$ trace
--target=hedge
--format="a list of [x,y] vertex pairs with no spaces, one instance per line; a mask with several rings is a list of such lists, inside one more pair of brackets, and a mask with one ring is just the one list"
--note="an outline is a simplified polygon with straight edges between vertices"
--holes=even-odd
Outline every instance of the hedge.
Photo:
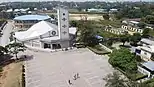
[[102,50],[99,49],[101,48],[98,49],[94,47],[90,47],[88,46],[89,49],[93,52],[99,55],[109,54],[111,52],[108,52],[102,48],[101,47]]
[[4,71],[3,70],[2,66],[0,66],[0,72]]

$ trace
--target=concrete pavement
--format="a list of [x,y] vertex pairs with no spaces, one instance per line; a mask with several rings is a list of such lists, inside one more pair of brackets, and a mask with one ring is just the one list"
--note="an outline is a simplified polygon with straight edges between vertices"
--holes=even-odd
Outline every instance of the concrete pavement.
[[4,27],[3,31],[2,32],[3,34],[1,38],[0,39],[0,45],[3,46],[7,46],[5,45],[9,44],[9,39],[11,31],[12,33],[13,26],[12,22],[9,21]]
[[[53,53],[47,52],[36,52],[27,50],[24,54],[31,55],[33,55],[33,59],[30,60],[25,62],[25,69],[26,76],[25,74],[26,80],[26,87],[104,87],[105,83],[106,83],[103,79],[106,75],[114,71],[113,70],[113,69],[108,62],[108,58],[105,57],[107,56],[100,56],[95,54],[87,49],[73,49],[73,50],[54,52]],[[79,79],[75,80],[73,80],[73,76],[77,73],[79,73],[80,77]],[[68,82],[69,78],[73,84],[74,85],[69,85]]]

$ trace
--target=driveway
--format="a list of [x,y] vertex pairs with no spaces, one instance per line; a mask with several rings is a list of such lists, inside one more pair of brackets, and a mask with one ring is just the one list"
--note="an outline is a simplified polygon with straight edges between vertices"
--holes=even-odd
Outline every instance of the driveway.
[[[105,83],[105,82],[103,79],[106,75],[113,72],[113,68],[109,65],[108,60],[108,58],[104,56],[100,56],[95,54],[87,49],[83,48],[85,49],[74,49],[66,51],[52,52],[54,53],[44,52],[36,52],[27,50],[25,53],[28,55],[33,55],[33,59],[30,60],[25,62],[25,66],[26,70],[25,69],[26,77],[26,87],[104,87]],[[73,80],[73,76],[77,73],[79,73],[80,78],[76,79],[78,80]],[[68,84],[68,80],[71,80],[72,85],[70,85]]]
[[9,40],[10,34],[13,28],[13,23],[9,21],[4,27],[4,28],[2,32],[3,34],[1,38],[0,39],[0,45],[3,46],[7,46],[5,45],[9,44],[10,41]]

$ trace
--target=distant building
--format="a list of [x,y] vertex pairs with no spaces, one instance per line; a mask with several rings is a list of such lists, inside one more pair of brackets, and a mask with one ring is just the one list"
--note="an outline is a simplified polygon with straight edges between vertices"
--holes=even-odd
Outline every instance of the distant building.
[[47,15],[23,15],[21,16],[15,17],[14,19],[14,23],[15,27],[19,28],[20,29],[29,28],[36,23],[40,22],[41,21],[49,21],[50,22],[51,21],[51,17],[50,17]]
[[120,27],[131,32],[134,32],[131,34],[136,33],[142,33],[143,31],[143,29],[141,29],[138,27],[139,21],[136,21],[141,19],[136,19],[132,20],[134,19],[128,19],[130,20],[126,20],[122,21],[122,26]]
[[105,29],[105,31],[113,33],[118,35],[122,35],[128,33],[125,29],[119,28],[115,28],[111,26],[106,26]]
[[111,13],[118,12],[118,9],[110,9],[109,12]]
[[100,12],[103,13],[108,11],[105,9],[96,9],[92,8],[87,10],[89,11],[87,12]]

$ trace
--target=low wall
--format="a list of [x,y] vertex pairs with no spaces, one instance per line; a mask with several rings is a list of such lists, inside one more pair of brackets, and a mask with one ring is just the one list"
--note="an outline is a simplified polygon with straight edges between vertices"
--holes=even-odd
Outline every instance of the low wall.
[[113,53],[111,52],[113,51],[104,45],[100,43],[98,44],[103,47],[103,48],[109,52]]

